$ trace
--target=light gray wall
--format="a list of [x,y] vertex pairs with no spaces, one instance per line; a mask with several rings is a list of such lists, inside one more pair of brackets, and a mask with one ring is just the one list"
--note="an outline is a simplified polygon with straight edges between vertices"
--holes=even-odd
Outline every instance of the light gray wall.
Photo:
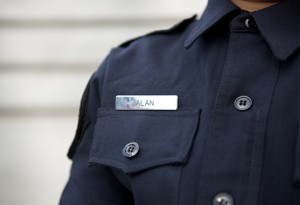
[[155,30],[169,27],[181,20],[189,17],[196,13],[201,14],[206,4],[206,0],[88,0],[0,0],[0,205],[52,205],[57,204],[61,193],[69,175],[69,171],[71,162],[66,158],[66,152],[73,138],[76,127],[78,109],[82,92],[89,77],[98,66],[111,48],[130,38]]

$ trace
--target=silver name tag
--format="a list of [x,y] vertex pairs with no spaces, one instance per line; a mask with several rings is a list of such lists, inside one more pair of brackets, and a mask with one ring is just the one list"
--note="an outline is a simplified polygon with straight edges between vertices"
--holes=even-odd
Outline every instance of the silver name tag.
[[116,110],[177,110],[178,104],[178,96],[176,95],[125,95],[117,95],[116,98],[115,106]]

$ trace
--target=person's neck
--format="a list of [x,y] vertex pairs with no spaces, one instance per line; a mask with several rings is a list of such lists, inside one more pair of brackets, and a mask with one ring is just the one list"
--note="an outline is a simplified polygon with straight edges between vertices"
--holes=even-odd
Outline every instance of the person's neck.
[[243,10],[245,10],[251,12],[257,11],[273,5],[278,3],[282,0],[231,0],[231,2],[235,4],[237,6]]

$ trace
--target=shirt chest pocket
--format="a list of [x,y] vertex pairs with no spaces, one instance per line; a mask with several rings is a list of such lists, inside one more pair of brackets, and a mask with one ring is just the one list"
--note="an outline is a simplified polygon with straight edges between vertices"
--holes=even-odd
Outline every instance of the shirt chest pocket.
[[97,121],[95,127],[91,152],[90,154],[89,165],[101,165],[113,167],[121,170],[125,173],[135,173],[146,170],[165,165],[183,164],[186,163],[196,134],[200,116],[200,110],[196,109],[181,109],[174,111],[117,111],[113,109],[99,109]]

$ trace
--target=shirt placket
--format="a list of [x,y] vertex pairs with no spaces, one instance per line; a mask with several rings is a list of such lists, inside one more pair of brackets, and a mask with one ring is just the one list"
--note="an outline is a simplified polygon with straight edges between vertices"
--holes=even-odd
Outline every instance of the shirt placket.
[[254,18],[248,13],[241,13],[230,21],[230,35],[226,60],[224,66],[220,70],[222,77],[216,97],[216,101],[213,113],[213,118],[205,148],[200,180],[198,204],[231,205],[235,204],[244,205],[256,205],[258,199],[260,179],[263,161],[263,157],[265,133],[267,118],[272,99],[272,94],[276,84],[279,68],[279,63],[272,53],[266,42],[257,29]]

